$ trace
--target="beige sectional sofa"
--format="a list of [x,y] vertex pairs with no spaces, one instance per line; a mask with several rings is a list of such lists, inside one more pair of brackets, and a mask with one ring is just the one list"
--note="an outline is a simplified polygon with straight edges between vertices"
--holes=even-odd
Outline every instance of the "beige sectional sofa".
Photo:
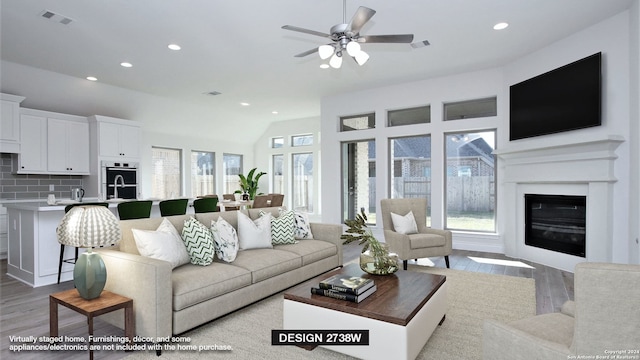
[[[121,221],[122,239],[117,248],[98,249],[106,265],[108,275],[105,289],[133,299],[136,335],[153,339],[164,338],[179,334],[285,289],[343,264],[341,233],[341,225],[311,223],[312,239],[299,240],[297,244],[275,245],[273,249],[260,249],[240,250],[232,264],[217,259],[209,266],[187,264],[172,269],[169,262],[140,256],[131,229],[156,230],[162,221],[162,217],[145,219]],[[229,211],[167,217],[180,233],[185,220],[193,216],[208,227],[220,216],[237,229],[237,211]],[[278,208],[241,210],[252,219],[259,217],[259,210],[278,215]],[[103,315],[103,319],[120,327],[124,326],[121,313]]]

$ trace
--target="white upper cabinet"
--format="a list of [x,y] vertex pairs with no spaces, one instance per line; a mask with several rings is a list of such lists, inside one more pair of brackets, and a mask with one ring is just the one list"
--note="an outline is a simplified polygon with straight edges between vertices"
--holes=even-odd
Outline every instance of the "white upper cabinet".
[[20,103],[26,98],[19,96],[0,93],[0,152],[13,153],[19,153],[20,149],[20,118],[19,114],[20,108]]
[[71,121],[53,118],[47,118],[48,131],[47,146],[48,152],[47,171],[50,173],[88,175],[90,171],[89,164],[89,127],[87,122],[81,122]]
[[47,118],[42,116],[24,115],[20,115],[20,127],[25,130],[21,132],[20,141],[21,150],[16,163],[14,160],[14,166],[18,168],[13,170],[19,173],[47,172]]
[[98,143],[99,157],[104,158],[109,158],[113,160],[138,160],[140,156],[140,126],[138,122],[101,116],[93,116],[89,118],[91,123],[96,129],[96,134],[95,138]]

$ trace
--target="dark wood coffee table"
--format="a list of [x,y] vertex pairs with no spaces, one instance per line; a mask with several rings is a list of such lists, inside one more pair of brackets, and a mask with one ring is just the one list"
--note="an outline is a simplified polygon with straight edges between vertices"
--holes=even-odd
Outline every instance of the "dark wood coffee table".
[[346,272],[360,271],[358,264],[351,264],[341,268],[319,276],[286,291],[284,295],[283,326],[284,330],[369,330],[369,345],[353,345],[323,346],[329,349],[360,358],[373,359],[415,359],[437,326],[444,321],[447,305],[446,277],[442,276],[401,270],[392,275],[382,276],[371,275],[361,272],[362,276],[373,278],[378,290],[359,304],[310,293],[310,287],[317,287],[319,281],[339,273]]

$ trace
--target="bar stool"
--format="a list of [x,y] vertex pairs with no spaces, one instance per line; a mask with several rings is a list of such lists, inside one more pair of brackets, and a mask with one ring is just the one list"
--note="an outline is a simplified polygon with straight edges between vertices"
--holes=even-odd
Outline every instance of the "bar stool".
[[[60,284],[61,275],[61,271],[63,263],[75,264],[78,258],[78,249],[79,248],[75,247],[75,255],[74,259],[64,259],[64,255],[65,245],[61,243],[59,259],[58,274],[57,283]],[[108,207],[108,203],[101,202],[99,203],[96,202],[92,203],[85,203],[71,204],[66,206],[64,210],[66,215],[73,207],[78,206],[101,206]]]
[[193,205],[195,213],[215,212],[219,211],[217,205],[218,201],[218,197],[205,197],[194,200]]
[[164,200],[159,203],[160,212],[162,217],[178,215],[182,215],[186,214],[186,211],[188,203],[188,199],[173,199],[171,200]]
[[118,215],[120,220],[127,220],[134,219],[149,218],[151,213],[152,201],[150,200],[141,200],[139,201],[131,201],[119,203],[117,208],[118,210]]

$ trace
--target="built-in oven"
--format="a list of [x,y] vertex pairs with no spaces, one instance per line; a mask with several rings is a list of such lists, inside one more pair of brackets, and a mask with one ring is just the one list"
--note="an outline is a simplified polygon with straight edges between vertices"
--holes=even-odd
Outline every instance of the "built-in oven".
[[138,181],[139,177],[138,172],[138,163],[130,162],[112,162],[102,161],[102,188],[105,195],[105,199],[121,198],[124,199],[136,199],[138,196]]

